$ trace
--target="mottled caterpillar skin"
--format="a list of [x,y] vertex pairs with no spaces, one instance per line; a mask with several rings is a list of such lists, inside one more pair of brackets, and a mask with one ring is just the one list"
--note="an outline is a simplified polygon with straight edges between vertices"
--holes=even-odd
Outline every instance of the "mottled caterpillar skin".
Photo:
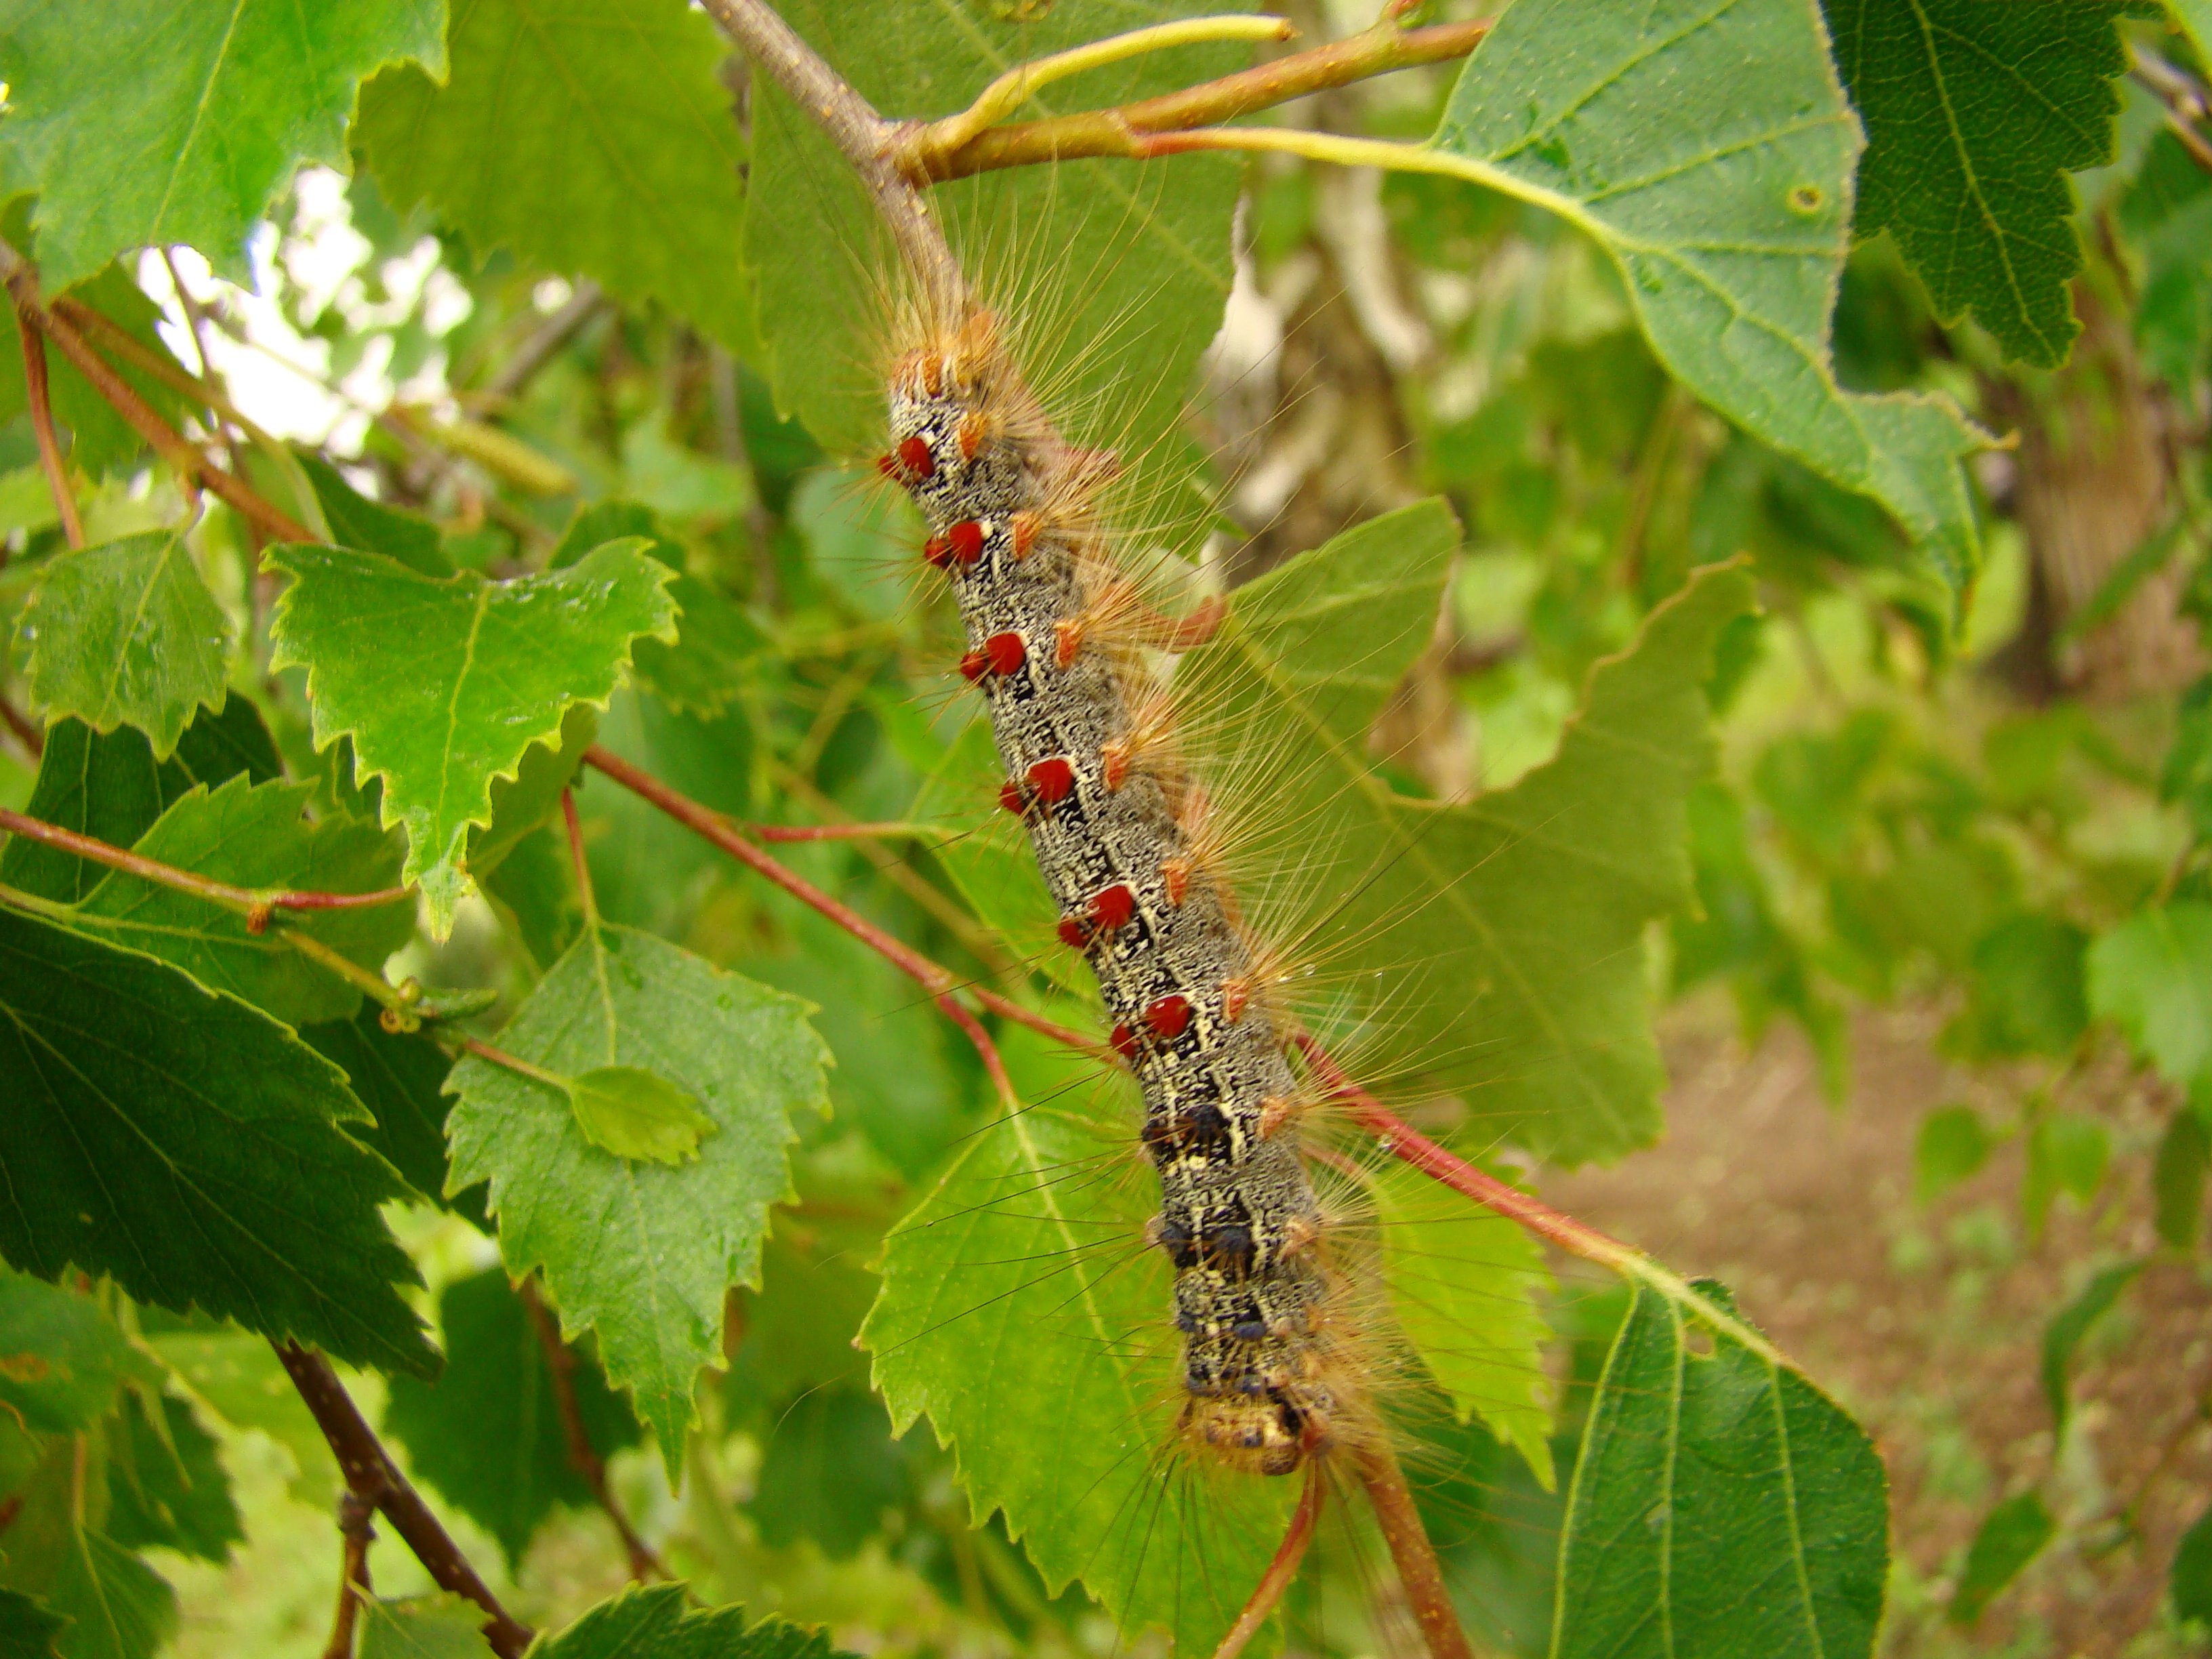
[[1087,618],[1108,574],[1093,507],[1109,468],[1054,438],[1000,346],[988,315],[976,313],[899,360],[890,382],[890,448],[881,469],[912,493],[930,525],[927,558],[951,580],[970,646],[961,669],[982,690],[1008,778],[1000,803],[1024,818],[1040,867],[1061,913],[1060,939],[1086,954],[1114,1023],[1113,1042],[1142,1086],[1145,1144],[1159,1173],[1163,1206],[1148,1235],[1174,1261],[1176,1322],[1185,1336],[1182,1434],[1192,1445],[1240,1469],[1287,1474],[1331,1442],[1345,1392],[1328,1358],[1330,1275],[1320,1249],[1322,1213],[1289,1126],[1300,1088],[1269,1012],[1250,996],[1254,954],[1178,818],[1176,782],[1130,757],[1140,672]]

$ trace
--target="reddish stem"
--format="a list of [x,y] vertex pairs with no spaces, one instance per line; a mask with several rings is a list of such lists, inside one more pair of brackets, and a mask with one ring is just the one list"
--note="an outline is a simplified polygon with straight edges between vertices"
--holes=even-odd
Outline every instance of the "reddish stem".
[[359,894],[247,889],[169,866],[87,836],[0,807],[0,830],[40,842],[131,874],[244,912],[250,933],[264,933],[272,912],[280,909],[311,911],[359,908],[388,904],[411,898],[411,890],[394,888]]
[[1355,1453],[1355,1463],[1431,1659],[1475,1659],[1452,1605],[1439,1563],[1396,1456],[1386,1445]]
[[326,1644],[324,1659],[354,1659],[356,1627],[362,1599],[372,1591],[368,1551],[376,1534],[370,1522],[375,1509],[349,1487],[338,1499],[338,1525],[342,1538],[342,1570],[331,1635]]
[[1325,1491],[1319,1464],[1309,1460],[1301,1497],[1279,1549],[1238,1618],[1216,1649],[1212,1659],[1236,1659],[1273,1613],[1297,1573],[1316,1529]]
[[24,362],[27,399],[38,451],[69,546],[73,550],[85,547],[85,534],[67,473],[52,413],[48,371],[42,334],[18,302],[18,326]]
[[43,758],[44,737],[40,728],[3,696],[0,696],[0,716],[34,762]]

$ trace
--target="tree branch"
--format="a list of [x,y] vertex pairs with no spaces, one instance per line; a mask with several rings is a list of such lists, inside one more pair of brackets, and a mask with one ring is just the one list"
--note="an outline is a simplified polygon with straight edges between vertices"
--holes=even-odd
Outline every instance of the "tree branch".
[[8,809],[0,808],[0,829],[233,909],[246,915],[249,933],[264,933],[274,910],[319,911],[356,908],[384,905],[410,899],[413,890],[398,887],[353,895],[277,889],[247,889],[152,860],[124,848]]
[[376,1534],[371,1522],[374,1508],[349,1487],[338,1499],[338,1527],[342,1538],[342,1569],[331,1634],[325,1647],[324,1659],[353,1659],[356,1627],[362,1601],[372,1589],[368,1555]]
[[385,1516],[440,1587],[471,1601],[489,1616],[483,1632],[501,1659],[520,1659],[535,1633],[509,1615],[391,1459],[324,1357],[290,1342],[273,1344],[283,1364],[334,1454],[351,1492]]
[[38,452],[68,544],[72,549],[82,549],[86,538],[53,422],[46,357],[41,332],[18,301],[18,327],[24,362],[27,400]]
[[1475,1659],[1452,1604],[1439,1563],[1395,1452],[1383,1442],[1352,1454],[1356,1471],[1376,1515],[1431,1659]]

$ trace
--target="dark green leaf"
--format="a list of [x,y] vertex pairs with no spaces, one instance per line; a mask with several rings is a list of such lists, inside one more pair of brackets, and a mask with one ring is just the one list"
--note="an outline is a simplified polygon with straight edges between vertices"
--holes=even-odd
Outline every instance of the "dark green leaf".
[[2040,1376],[2045,1399],[2053,1418],[2054,1434],[2063,1437],[2069,1415],[2069,1368],[2075,1351],[2089,1331],[2106,1314],[2146,1264],[2140,1259],[2117,1263],[2097,1273],[2051,1322],[2043,1339]]
[[86,1429],[108,1413],[125,1379],[158,1382],[158,1370],[131,1346],[101,1305],[91,1297],[0,1267],[0,1407],[21,1427],[40,1433],[63,1433]]
[[2039,1121],[2028,1131],[2027,1166],[2022,1189],[2022,1206],[2031,1233],[2040,1232],[2054,1200],[2063,1192],[2086,1206],[2101,1187],[2110,1160],[2110,1137],[2102,1122],[2080,1114],[2057,1113]]
[[590,1610],[559,1632],[543,1638],[533,1650],[533,1659],[848,1659],[832,1648],[826,1634],[771,1618],[747,1629],[743,1607],[728,1606],[709,1611],[688,1609],[684,1585],[667,1584],[633,1588]]
[[744,147],[718,68],[729,49],[709,20],[677,0],[591,0],[555,6],[540,0],[469,0],[455,7],[449,38],[450,70],[441,85],[411,66],[380,76],[363,91],[357,137],[387,198],[402,211],[426,198],[480,249],[505,246],[537,269],[589,275],[623,300],[664,303],[734,349],[750,339],[737,270]]
[[[305,817],[314,786],[273,782],[255,786],[242,774],[208,792],[199,786],[174,802],[132,849],[149,859],[244,888],[359,893],[388,888],[397,882],[400,852],[392,839],[368,823],[333,814],[311,823]],[[118,871],[112,872],[66,918],[70,926],[93,936],[172,962],[211,988],[228,991],[291,1025],[349,1018],[362,1000],[358,988],[301,957],[273,927],[255,934],[242,915],[173,887]],[[281,926],[301,931],[374,973],[415,933],[413,906],[400,902],[362,908],[285,914]]]
[[[404,1377],[392,1379],[385,1427],[407,1447],[411,1466],[442,1495],[498,1539],[512,1566],[519,1563],[534,1532],[557,1504],[589,1505],[594,1494],[571,1460],[550,1365],[526,1304],[498,1267],[448,1285],[440,1297],[439,1319],[447,1363],[434,1385]],[[595,1451],[604,1458],[641,1437],[637,1422],[587,1355],[571,1347],[568,1351],[580,1422]]]
[[296,457],[313,490],[334,546],[385,555],[426,576],[440,580],[454,574],[454,566],[443,552],[439,529],[426,519],[370,501],[358,494],[332,465],[312,452],[302,452]]
[[2212,838],[2212,676],[2197,681],[2183,696],[2177,708],[2174,736],[2164,765],[2160,782],[2163,797],[2179,805],[2188,813],[2193,832],[2199,840]]
[[1629,298],[1656,355],[1686,386],[1759,439],[1887,508],[1955,593],[1964,595],[1979,563],[1978,538],[1959,461],[1983,441],[1949,403],[1918,394],[1856,395],[1837,384],[1829,347],[1830,310],[1847,248],[1856,132],[1816,9],[1804,0],[1744,0],[1717,7],[1692,0],[1627,8],[1596,0],[1518,0],[1462,73],[1433,143],[1470,177],[1559,214],[1596,240],[1620,268]]
[[676,1474],[699,1369],[718,1355],[725,1292],[732,1284],[756,1283],[769,1207],[790,1192],[786,1152],[798,1112],[825,1108],[824,1048],[805,1023],[804,1005],[712,966],[664,941],[622,928],[586,933],[548,973],[496,1039],[503,1051],[565,1077],[608,1064],[643,1068],[685,1089],[720,1127],[681,1169],[627,1163],[590,1144],[559,1091],[472,1055],[459,1061],[447,1085],[459,1097],[447,1122],[455,1187],[488,1179],[506,1265],[518,1276],[542,1267],[567,1332],[594,1329],[610,1380],[632,1392]]
[[0,911],[0,1073],[10,1079],[10,1132],[0,1146],[0,1180],[15,1200],[0,1216],[0,1249],[12,1264],[50,1279],[70,1266],[110,1275],[133,1297],[182,1311],[195,1304],[270,1335],[314,1343],[349,1363],[423,1372],[436,1365],[416,1318],[393,1288],[416,1275],[386,1228],[377,1206],[406,1189],[390,1165],[347,1136],[343,1126],[364,1117],[338,1071],[262,1013],[152,958],[119,951],[18,913]]
[[544,826],[526,836],[481,879],[487,896],[501,917],[513,929],[528,957],[532,972],[541,973],[573,944],[582,922],[568,846],[558,828]]
[[[469,869],[479,880],[499,867],[516,844],[554,817],[562,793],[574,783],[585,752],[596,739],[599,712],[587,702],[570,706],[553,738],[530,744],[513,776],[494,778],[490,793],[490,823],[471,830],[467,861]],[[659,641],[641,639],[634,649]]]
[[[1887,1563],[1886,1484],[1881,1462],[1863,1430],[1809,1382],[1722,1334],[1711,1334],[1711,1352],[1696,1352],[1689,1310],[1639,1285],[1599,1387],[1572,1483],[1560,1557],[1556,1659],[1624,1659],[1697,1655],[1701,1659],[1867,1659],[1881,1619]],[[1732,1313],[1724,1291],[1707,1285],[1705,1297]]]
[[368,1599],[361,1613],[356,1659],[488,1659],[493,1652],[482,1632],[486,1618],[480,1608],[456,1595],[443,1593],[398,1600]]
[[2008,916],[1977,940],[1971,958],[1973,1010],[1983,1053],[2063,1054],[2073,1047],[2088,1022],[2081,967],[2088,937],[2072,923],[2037,912]]
[[621,1158],[678,1166],[696,1157],[701,1137],[718,1128],[716,1121],[698,1110],[695,1096],[664,1078],[635,1067],[611,1066],[595,1068],[567,1080],[569,1102],[580,1129],[590,1143]]
[[890,1434],[883,1405],[866,1390],[834,1387],[809,1389],[774,1415],[749,1509],[765,1543],[779,1547],[811,1538],[831,1560],[847,1560],[884,1528],[884,1513],[903,1504],[909,1486],[903,1455]]
[[2194,1248],[2202,1230],[2209,1163],[2212,1163],[2212,1137],[2198,1114],[2185,1108],[2175,1112],[2160,1141],[2154,1161],[2153,1179],[2155,1231],[2161,1242],[2175,1249],[2185,1250]]
[[1985,1164],[1994,1143],[1985,1125],[1972,1106],[1960,1104],[1937,1109],[1923,1119],[1915,1149],[1916,1197],[1924,1205],[1974,1174]]
[[381,1154],[422,1197],[447,1205],[489,1231],[480,1188],[472,1188],[454,1199],[445,1194],[447,1165],[444,1126],[450,1102],[441,1091],[452,1063],[443,1048],[425,1031],[397,1035],[383,1029],[379,1006],[365,1002],[352,1018],[301,1029],[300,1036],[345,1073],[351,1091],[376,1120],[374,1131],[364,1126],[354,1132],[356,1139]]
[[1923,281],[1942,319],[1954,323],[1970,308],[2010,356],[2047,368],[2063,363],[2080,325],[2072,314],[2067,285],[2081,264],[2068,173],[2112,161],[2126,53],[2116,27],[2122,0],[2080,0],[2063,5],[2019,5],[2002,0],[1824,0],[1838,65],[1868,137],[1858,166],[1854,233],[1864,238],[1887,228]]
[[147,734],[157,760],[168,757],[199,706],[217,709],[224,704],[232,623],[209,591],[185,544],[173,533],[157,530],[58,557],[43,575],[17,626],[31,696],[51,720],[76,715],[102,733],[129,724]]
[[2169,1582],[2175,1614],[2181,1620],[2212,1623],[2212,1510],[2209,1510],[2191,1525],[2179,1544],[2171,1570]]
[[2172,1080],[2185,1088],[2212,1073],[2212,904],[2180,902],[2143,909],[2094,942],[2087,957],[2089,1004],[2095,1013],[2118,1024],[2137,1049]]
[[1984,1519],[1971,1544],[1966,1565],[1947,1614],[1954,1626],[1972,1626],[1992,1601],[2045,1546],[2056,1532],[2056,1524],[2039,1493],[2030,1489],[1999,1504]]
[[359,80],[381,64],[407,57],[443,69],[441,0],[376,0],[303,10],[282,0],[245,0],[149,9],[122,0],[87,9],[9,0],[0,7],[0,75],[9,84],[12,108],[4,141],[7,161],[24,187],[38,190],[39,256],[50,287],[58,290],[94,273],[115,253],[137,246],[183,242],[201,249],[225,275],[250,284],[245,245],[248,228],[303,161],[347,166],[344,137]]
[[0,1659],[60,1659],[56,1641],[67,1622],[21,1592],[0,1589]]
[[[72,1525],[55,1560],[39,1565],[44,1581],[36,1584],[48,1610],[70,1621],[53,1644],[59,1659],[149,1659],[176,1632],[179,1613],[172,1587],[142,1560],[99,1533]],[[12,1578],[24,1564],[11,1553],[7,1573]]]
[[201,1426],[186,1402],[173,1396],[158,1396],[163,1421],[158,1430],[147,1414],[145,1396],[136,1391],[126,1395],[120,1431],[109,1440],[107,1536],[127,1549],[161,1547],[218,1565],[228,1561],[231,1544],[244,1541],[245,1534],[214,1438]]
[[467,882],[463,855],[470,828],[491,822],[491,781],[514,773],[529,745],[553,738],[568,711],[580,702],[604,707],[629,664],[631,642],[641,634],[674,638],[674,605],[664,591],[671,574],[630,541],[606,544],[568,569],[493,583],[471,571],[439,581],[380,556],[303,545],[272,548],[264,563],[293,576],[273,620],[274,665],[307,666],[318,749],[349,734],[360,779],[382,778],[384,822],[405,823],[410,845],[404,878],[421,884],[434,937],[445,936]]

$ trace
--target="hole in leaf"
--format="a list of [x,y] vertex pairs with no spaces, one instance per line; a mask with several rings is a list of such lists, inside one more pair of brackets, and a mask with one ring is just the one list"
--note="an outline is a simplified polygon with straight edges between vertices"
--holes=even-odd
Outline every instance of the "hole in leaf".
[[1819,212],[1825,204],[1826,194],[1819,185],[1811,184],[1801,184],[1790,190],[1788,200],[1792,210],[1803,215],[1810,215]]

